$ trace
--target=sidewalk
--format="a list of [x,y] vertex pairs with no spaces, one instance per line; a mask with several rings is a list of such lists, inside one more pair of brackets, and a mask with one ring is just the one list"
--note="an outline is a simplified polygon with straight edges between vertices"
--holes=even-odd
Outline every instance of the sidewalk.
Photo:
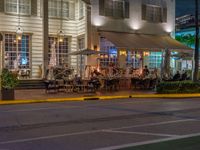
[[25,104],[30,103],[49,102],[54,102],[71,101],[75,101],[94,100],[103,100],[132,98],[180,98],[200,98],[200,93],[196,94],[156,94],[154,91],[150,90],[151,91],[146,90],[142,91],[143,90],[136,90],[108,92],[85,93],[68,93],[62,92],[54,93],[50,93],[46,94],[44,89],[32,89],[30,90],[15,90],[15,100],[13,101],[4,101],[0,100],[0,105],[13,104]]

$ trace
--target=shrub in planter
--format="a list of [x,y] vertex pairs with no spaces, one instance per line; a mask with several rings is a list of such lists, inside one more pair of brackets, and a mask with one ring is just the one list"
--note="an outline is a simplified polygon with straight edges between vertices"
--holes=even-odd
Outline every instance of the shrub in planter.
[[171,81],[173,82],[162,82],[157,85],[157,93],[161,93],[165,94],[172,93],[200,93],[200,84],[199,82],[185,81],[173,81],[175,82]]
[[2,100],[14,100],[14,89],[18,84],[19,80],[18,82],[17,74],[15,74],[11,72],[7,69],[4,68],[2,71],[1,78],[1,88]]

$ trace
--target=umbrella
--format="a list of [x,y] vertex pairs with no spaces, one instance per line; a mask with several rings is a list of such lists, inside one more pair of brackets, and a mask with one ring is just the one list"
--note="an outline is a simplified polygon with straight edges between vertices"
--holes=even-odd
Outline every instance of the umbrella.
[[80,65],[80,74],[82,77],[82,55],[88,55],[86,56],[91,55],[106,54],[107,52],[98,51],[90,49],[86,48],[88,49],[85,49],[73,52],[67,54],[70,55],[80,55],[81,56]]

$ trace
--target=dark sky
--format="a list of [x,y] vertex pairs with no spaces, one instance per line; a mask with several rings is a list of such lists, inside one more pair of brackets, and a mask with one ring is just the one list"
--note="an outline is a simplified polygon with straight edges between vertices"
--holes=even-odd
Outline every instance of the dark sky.
[[[176,14],[177,18],[179,16],[181,16],[185,14],[194,14],[195,12],[195,0],[176,0]],[[200,11],[200,0],[199,2],[199,13]]]

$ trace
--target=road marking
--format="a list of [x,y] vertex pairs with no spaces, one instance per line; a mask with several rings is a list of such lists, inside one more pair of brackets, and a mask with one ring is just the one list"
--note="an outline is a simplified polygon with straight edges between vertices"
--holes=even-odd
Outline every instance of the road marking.
[[44,136],[32,138],[21,139],[15,140],[6,141],[0,142],[0,145],[7,144],[19,143],[26,142],[41,140],[49,139],[58,138],[70,136],[85,134],[89,134],[94,133],[101,132],[101,130],[97,130],[91,131],[92,130],[88,131],[85,131],[72,133],[60,134],[56,135]]
[[177,140],[187,138],[198,136],[200,136],[200,133],[194,133],[196,134],[191,134],[180,136],[167,138],[161,139],[152,140],[148,141],[140,142],[125,144],[116,146],[113,146],[101,148],[93,149],[96,150],[113,150],[125,148],[130,147],[139,146],[149,144],[153,144],[163,142],[174,140]]
[[177,123],[191,121],[199,121],[195,119],[183,119],[185,120],[181,120],[167,121],[155,123],[151,123],[138,125],[128,126],[116,128],[111,128],[107,130],[115,130],[126,129],[130,128],[143,127],[149,126],[162,125],[166,124]]
[[41,140],[56,138],[64,137],[69,136],[79,135],[86,134],[101,132],[105,130],[113,130],[126,129],[136,127],[143,127],[147,126],[160,125],[174,123],[190,121],[192,121],[195,119],[186,119],[184,120],[168,121],[164,122],[156,123],[145,124],[132,126],[128,126],[117,128],[102,129],[98,130],[93,130],[78,132],[62,134],[53,135],[47,136],[43,136],[32,138],[20,139],[16,140],[4,141],[0,142],[0,145],[5,144],[19,143],[26,142]]
[[176,137],[180,135],[166,134],[153,133],[143,132],[134,132],[130,131],[132,132],[126,131],[122,131],[108,130],[103,130],[103,132],[114,133],[128,134],[132,134],[145,135],[156,136],[171,137]]

